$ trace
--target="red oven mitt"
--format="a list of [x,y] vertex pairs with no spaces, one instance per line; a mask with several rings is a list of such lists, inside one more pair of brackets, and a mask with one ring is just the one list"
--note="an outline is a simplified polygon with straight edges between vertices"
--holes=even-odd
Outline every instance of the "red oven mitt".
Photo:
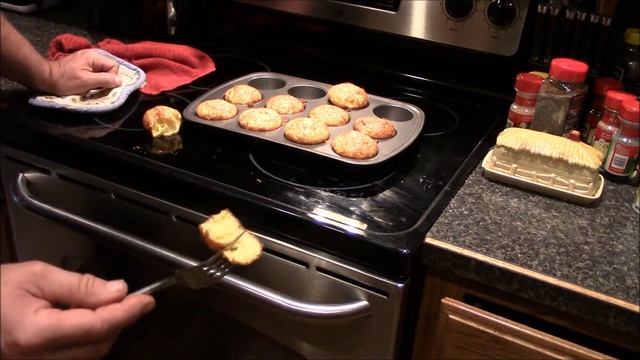
[[129,44],[124,43],[117,40],[106,38],[93,46],[87,38],[71,34],[62,34],[55,37],[50,43],[48,51],[49,58],[55,60],[79,50],[89,48],[100,48],[141,68],[146,74],[146,85],[139,90],[144,94],[155,95],[188,83],[215,70],[215,64],[209,56],[201,51],[185,45],[181,45],[147,41]]

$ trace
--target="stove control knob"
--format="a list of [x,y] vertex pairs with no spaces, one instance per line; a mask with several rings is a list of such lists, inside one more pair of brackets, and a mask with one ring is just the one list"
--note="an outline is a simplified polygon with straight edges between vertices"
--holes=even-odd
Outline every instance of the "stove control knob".
[[474,5],[474,0],[444,0],[443,5],[445,13],[448,17],[455,21],[461,21],[467,19],[473,12],[475,4]]
[[512,0],[493,0],[487,5],[486,15],[488,20],[490,24],[498,28],[504,28],[508,27],[514,23],[517,18],[518,12],[517,4]]

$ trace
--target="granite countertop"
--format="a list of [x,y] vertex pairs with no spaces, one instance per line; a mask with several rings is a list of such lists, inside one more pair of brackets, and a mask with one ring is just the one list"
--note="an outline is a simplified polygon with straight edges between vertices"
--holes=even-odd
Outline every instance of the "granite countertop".
[[[485,179],[482,173],[482,167],[478,166],[428,233],[424,257],[428,266],[435,270],[451,272],[458,276],[486,284],[553,307],[626,331],[638,333],[638,321],[640,253],[640,217],[631,206],[637,186],[614,183],[606,180],[601,201],[591,206],[581,206]],[[473,261],[463,256],[450,256],[454,253],[479,254]],[[511,274],[509,270],[517,269],[520,274]],[[499,266],[490,266],[494,259]]]

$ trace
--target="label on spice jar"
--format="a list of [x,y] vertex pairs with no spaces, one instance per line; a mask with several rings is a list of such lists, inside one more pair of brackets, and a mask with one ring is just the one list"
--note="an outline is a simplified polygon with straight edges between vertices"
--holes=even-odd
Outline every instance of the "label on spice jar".
[[533,120],[530,126],[531,129],[548,133],[554,135],[562,135],[562,131],[564,126],[564,122],[569,108],[570,98],[571,97],[558,95],[540,93],[536,106]]
[[590,111],[587,115],[583,126],[582,133],[582,140],[587,143],[591,145],[593,144],[597,124],[601,117],[601,113],[594,111]]
[[511,110],[508,112],[507,127],[529,128],[531,122],[533,118],[533,115],[523,114],[515,112]]
[[596,128],[590,128],[587,130],[586,137],[586,143],[590,145],[593,145],[595,140],[595,136]]
[[527,94],[527,96],[517,95],[516,96],[514,102],[519,105],[530,107],[534,107],[536,103],[537,99],[537,94]]
[[599,151],[603,156],[603,158],[606,157],[608,150],[610,146],[610,140],[606,140],[606,139],[601,138],[595,140],[592,146]]
[[604,169],[608,172],[617,175],[630,175],[635,168],[635,165],[638,159],[638,155],[640,148],[637,144],[635,145],[617,143],[612,147],[610,148],[605,162]]
[[611,140],[616,130],[615,128],[611,128],[612,132],[605,131],[599,127],[594,130],[594,137],[593,141],[592,146],[602,153],[604,159],[606,158],[608,149],[610,148]]
[[576,127],[580,114],[582,110],[582,105],[585,99],[585,95],[577,95],[572,98],[569,105],[569,109],[567,113],[567,116],[564,123],[563,134],[568,133]]

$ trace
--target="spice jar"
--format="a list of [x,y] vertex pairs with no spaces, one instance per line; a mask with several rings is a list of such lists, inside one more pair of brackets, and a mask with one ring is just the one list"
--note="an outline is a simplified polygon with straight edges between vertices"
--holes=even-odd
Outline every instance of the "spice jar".
[[587,143],[591,145],[602,153],[605,158],[613,136],[618,129],[619,122],[618,117],[619,111],[624,100],[632,99],[636,98],[631,94],[616,90],[609,90],[606,95],[603,106],[603,113],[601,118],[597,125],[592,137],[587,139]]
[[640,150],[640,101],[633,99],[623,100],[619,116],[620,126],[612,138],[610,147],[605,160],[603,167],[606,172],[614,175],[627,177],[633,173],[637,162]]
[[543,78],[537,75],[529,73],[521,73],[516,76],[515,89],[516,93],[514,101],[511,105],[508,115],[506,127],[512,127],[529,128],[531,122],[533,118],[538,92],[542,83]]
[[564,136],[570,140],[578,142],[580,141],[581,134],[580,133],[578,130],[572,130]]
[[595,80],[594,93],[594,97],[591,106],[588,108],[582,130],[582,140],[586,142],[593,138],[596,127],[601,118],[603,111],[603,105],[607,91],[612,90],[621,90],[623,87],[623,83],[613,78],[600,77]]
[[584,82],[588,69],[588,64],[569,58],[557,58],[552,60],[549,72],[549,77],[543,81],[538,96],[533,120],[530,129],[546,132],[555,135],[563,135],[574,129],[577,124],[588,87]]

